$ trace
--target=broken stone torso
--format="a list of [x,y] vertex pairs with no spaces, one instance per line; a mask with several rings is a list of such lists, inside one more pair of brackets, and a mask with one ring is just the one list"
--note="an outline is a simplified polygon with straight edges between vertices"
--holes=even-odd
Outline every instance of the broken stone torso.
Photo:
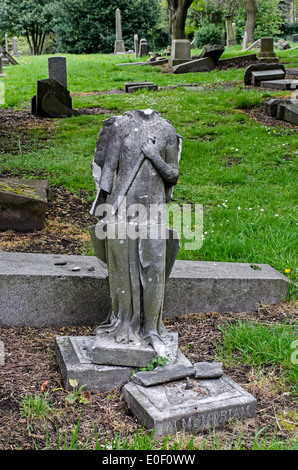
[[[163,337],[169,335],[162,322],[163,301],[166,276],[166,262],[167,240],[161,235],[162,231],[154,231],[155,236],[138,236],[136,227],[146,226],[146,230],[154,224],[159,228],[166,221],[148,217],[152,205],[164,205],[170,198],[173,186],[177,181],[181,140],[170,123],[161,117],[159,113],[151,110],[141,111],[129,111],[122,116],[111,118],[105,121],[97,142],[93,163],[93,174],[97,189],[97,197],[90,212],[101,218],[105,204],[113,207],[113,217],[106,219],[107,225],[113,228],[121,223],[126,227],[133,225],[132,236],[118,237],[109,235],[105,240],[105,262],[108,269],[110,293],[112,304],[112,310],[106,322],[97,329],[98,334],[106,333],[114,338],[116,342],[133,342],[137,344],[144,341],[150,344],[156,349],[156,345],[163,343]],[[119,196],[125,197],[125,201],[119,200]],[[140,206],[134,211],[135,203]],[[113,230],[109,233],[115,234]]]

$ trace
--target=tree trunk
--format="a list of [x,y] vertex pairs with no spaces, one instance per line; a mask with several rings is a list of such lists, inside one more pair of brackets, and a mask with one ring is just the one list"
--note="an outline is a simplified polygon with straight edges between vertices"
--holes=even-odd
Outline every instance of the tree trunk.
[[247,16],[245,28],[245,32],[247,32],[247,39],[248,43],[253,43],[254,41],[254,31],[256,23],[257,15],[258,8],[257,7],[256,0],[246,0],[246,8]]
[[194,0],[167,0],[168,8],[169,12],[170,32],[171,39],[185,39],[185,26],[188,10]]

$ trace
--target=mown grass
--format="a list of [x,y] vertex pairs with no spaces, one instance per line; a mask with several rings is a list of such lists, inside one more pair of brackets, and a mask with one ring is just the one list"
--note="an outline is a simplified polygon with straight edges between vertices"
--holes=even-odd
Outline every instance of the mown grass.
[[[51,185],[64,187],[74,193],[82,189],[89,193],[90,203],[94,195],[94,185],[90,168],[96,140],[103,120],[112,115],[139,108],[153,108],[169,119],[183,139],[179,182],[174,189],[173,202],[181,204],[202,204],[204,212],[203,223],[202,248],[193,250],[184,249],[183,237],[178,259],[189,259],[257,263],[268,263],[295,281],[297,273],[297,131],[279,126],[273,128],[250,118],[246,111],[254,107],[259,107],[272,96],[286,96],[286,92],[270,91],[244,87],[243,81],[244,69],[217,70],[207,73],[176,75],[165,73],[155,67],[133,65],[134,60],[131,56],[98,55],[67,55],[68,87],[72,95],[74,108],[100,106],[106,110],[103,115],[83,115],[66,119],[54,120],[49,128],[33,128],[26,131],[31,135],[32,145],[22,142],[22,135],[17,136],[15,152],[1,157],[0,172],[7,171],[17,175],[22,171],[33,178],[38,170],[38,175],[49,179]],[[19,66],[6,68],[4,77],[6,106],[16,109],[30,106],[30,99],[35,94],[36,80],[47,77],[47,56],[35,57],[21,57]],[[138,92],[134,94],[104,94],[108,90],[121,90],[125,82],[151,80],[159,86],[165,88],[158,92]],[[291,66],[295,65],[295,51],[277,53],[283,58],[293,57]],[[226,57],[239,54],[239,47],[226,49]],[[122,67],[118,64],[131,60],[132,65]]]

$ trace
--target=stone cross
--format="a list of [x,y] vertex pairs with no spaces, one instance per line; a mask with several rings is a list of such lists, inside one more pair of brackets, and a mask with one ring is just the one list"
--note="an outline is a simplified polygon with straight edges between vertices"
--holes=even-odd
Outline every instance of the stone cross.
[[58,56],[60,57],[50,57],[48,60],[48,76],[50,79],[54,79],[67,89],[67,74],[66,59],[67,58],[63,57]]
[[116,37],[114,53],[125,52],[125,48],[124,43],[122,36],[122,30],[121,17],[121,13],[119,8],[117,8],[116,11]]

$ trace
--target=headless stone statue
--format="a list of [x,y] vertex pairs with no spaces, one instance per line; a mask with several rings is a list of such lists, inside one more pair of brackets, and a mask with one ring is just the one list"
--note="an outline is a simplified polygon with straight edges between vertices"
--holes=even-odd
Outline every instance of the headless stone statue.
[[173,187],[178,181],[181,146],[181,138],[170,123],[154,110],[136,110],[106,120],[99,135],[92,164],[93,174],[97,190],[97,195],[90,212],[100,219],[99,223],[90,229],[90,233],[97,256],[105,263],[108,269],[110,294],[112,307],[109,317],[96,331],[96,335],[104,335],[117,343],[140,345],[150,345],[159,356],[171,336],[162,323],[162,319],[165,283],[173,265],[179,248],[178,237],[166,227],[164,213],[166,203],[170,200]]

